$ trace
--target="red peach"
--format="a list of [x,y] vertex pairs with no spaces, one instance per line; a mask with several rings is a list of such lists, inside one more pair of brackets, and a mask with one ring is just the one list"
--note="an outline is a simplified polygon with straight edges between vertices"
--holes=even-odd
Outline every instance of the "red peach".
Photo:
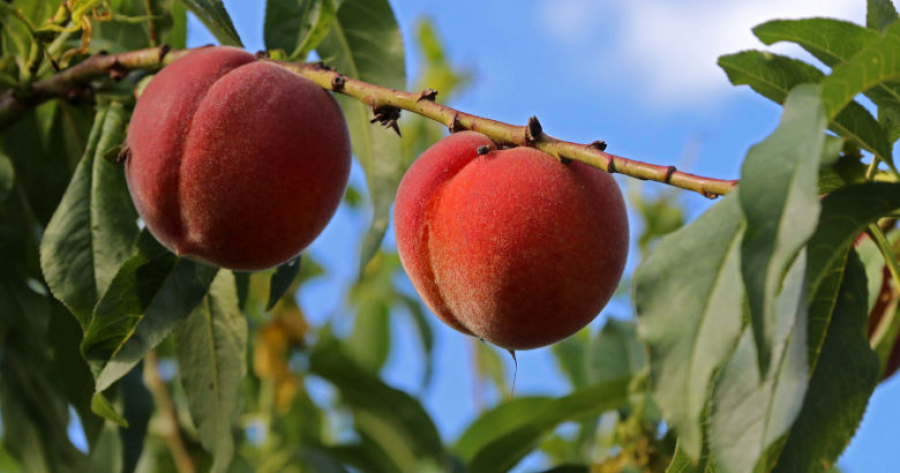
[[608,173],[575,161],[567,165],[540,151],[523,147],[501,150],[487,137],[476,132],[462,132],[450,136],[433,145],[411,166],[400,184],[395,209],[396,240],[401,261],[412,282],[426,304],[444,322],[458,330],[511,350],[534,348],[554,343],[578,331],[596,317],[615,291],[624,269],[628,250],[628,223],[623,197],[614,179]]
[[342,198],[349,175],[351,153],[348,130],[341,111],[331,95],[311,81],[271,63],[259,61],[245,51],[229,47],[210,47],[191,53],[167,66],[150,82],[138,102],[130,124],[127,141],[129,152],[125,170],[131,197],[147,228],[162,244],[179,255],[231,269],[257,270],[275,266],[294,257],[314,240],[334,214]]

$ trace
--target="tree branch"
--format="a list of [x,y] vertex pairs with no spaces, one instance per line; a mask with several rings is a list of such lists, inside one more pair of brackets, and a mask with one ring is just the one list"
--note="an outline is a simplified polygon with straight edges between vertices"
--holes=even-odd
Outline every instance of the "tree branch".
[[[497,142],[512,145],[533,147],[561,160],[576,160],[611,173],[620,173],[642,180],[651,180],[694,191],[711,198],[726,194],[737,185],[737,181],[710,178],[682,172],[671,166],[655,165],[607,153],[603,142],[584,144],[563,141],[543,133],[537,119],[533,118],[527,126],[518,126],[462,112],[434,101],[435,92],[430,90],[414,93],[396,90],[352,79],[319,64],[270,61],[310,79],[323,88],[355,98],[371,107],[376,118],[386,125],[396,127],[396,117],[401,109],[418,114],[444,124],[452,131],[468,129],[482,133]],[[48,79],[35,83],[28,94],[19,94],[9,91],[0,96],[0,129],[6,128],[24,111],[52,98],[65,98],[78,95],[93,78],[106,74],[113,75],[137,69],[157,69],[186,54],[191,50],[170,51],[162,47],[135,51],[116,55],[97,55]]]

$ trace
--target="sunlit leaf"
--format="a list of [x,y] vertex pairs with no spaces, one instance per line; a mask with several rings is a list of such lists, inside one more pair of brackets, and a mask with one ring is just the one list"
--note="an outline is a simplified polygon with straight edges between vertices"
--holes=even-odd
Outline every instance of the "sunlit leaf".
[[282,49],[288,52],[290,60],[303,60],[309,52],[317,47],[327,34],[332,25],[339,3],[335,0],[267,0],[266,7],[264,34],[267,49]]
[[222,45],[243,46],[230,17],[225,8],[221,0],[178,0],[182,3],[204,24],[213,35]]

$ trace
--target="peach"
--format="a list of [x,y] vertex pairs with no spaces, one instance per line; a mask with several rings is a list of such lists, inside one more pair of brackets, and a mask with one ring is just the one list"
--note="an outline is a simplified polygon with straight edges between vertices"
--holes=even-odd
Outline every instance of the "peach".
[[597,316],[616,290],[626,262],[629,240],[627,215],[622,195],[611,175],[579,162],[564,163],[538,150],[523,147],[500,150],[487,136],[474,132],[460,132],[437,142],[414,162],[400,184],[395,207],[396,240],[401,262],[422,299],[443,322],[462,332],[511,350],[529,349],[554,343],[578,331]]
[[346,122],[333,96],[309,80],[269,62],[259,61],[245,51],[229,47],[211,47],[195,51],[167,66],[150,82],[137,103],[128,131],[127,144],[130,151],[124,167],[130,193],[139,214],[152,234],[167,248],[185,257],[231,269],[256,270],[272,267],[291,259],[312,242],[330,220],[342,199],[349,175],[351,152]]

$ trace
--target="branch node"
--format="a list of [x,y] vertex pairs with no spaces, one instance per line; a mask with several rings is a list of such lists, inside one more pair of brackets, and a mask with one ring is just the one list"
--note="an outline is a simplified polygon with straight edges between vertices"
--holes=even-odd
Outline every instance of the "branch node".
[[560,163],[565,164],[563,165],[568,165],[572,163],[572,159],[568,158],[564,156],[560,155],[559,158]]
[[130,157],[131,153],[130,149],[127,144],[128,143],[123,143],[121,146],[120,152],[117,157],[115,161],[117,164],[121,164],[125,163],[128,158]]
[[719,194],[708,191],[705,189],[701,189],[701,194],[705,197],[712,200],[716,199],[721,196]]
[[269,59],[270,57],[269,52],[264,50],[260,50],[255,53],[255,57],[257,60],[264,59]]
[[666,170],[666,175],[664,180],[664,184],[665,183],[669,184],[673,175],[677,170],[675,166],[668,166]]
[[378,122],[386,128],[391,128],[396,132],[398,136],[402,136],[397,121],[400,117],[401,110],[397,107],[388,105],[383,105],[381,106],[373,106],[373,112],[374,116],[370,121],[370,123]]
[[615,174],[617,171],[615,159],[611,157],[608,164],[607,168],[607,172],[610,174]]
[[607,144],[605,141],[601,140],[596,140],[586,146],[590,148],[596,149],[600,151],[605,151],[607,148]]
[[458,114],[454,114],[453,118],[450,124],[448,125],[448,129],[450,133],[456,133],[460,131],[464,130],[464,128],[460,122]]
[[525,142],[530,145],[535,143],[541,138],[543,134],[542,127],[539,121],[536,116],[529,117],[529,119],[527,124],[525,128]]
[[159,46],[158,59],[158,60],[161,66],[162,65],[165,58],[168,54],[170,52],[171,48],[168,44],[163,44]]
[[487,145],[482,145],[478,147],[476,151],[478,156],[482,156],[488,154],[490,151],[490,147]]
[[427,88],[422,91],[417,99],[417,103],[423,100],[434,102],[438,93],[436,89]]
[[324,61],[319,61],[315,63],[315,67],[316,67],[321,70],[330,71],[335,71],[335,69],[325,64]]
[[333,91],[339,91],[343,90],[346,82],[346,78],[341,74],[337,74],[332,78],[331,82],[331,86]]
[[122,63],[117,60],[115,60],[112,65],[108,68],[107,73],[111,80],[118,82],[122,79],[128,74],[129,70]]

